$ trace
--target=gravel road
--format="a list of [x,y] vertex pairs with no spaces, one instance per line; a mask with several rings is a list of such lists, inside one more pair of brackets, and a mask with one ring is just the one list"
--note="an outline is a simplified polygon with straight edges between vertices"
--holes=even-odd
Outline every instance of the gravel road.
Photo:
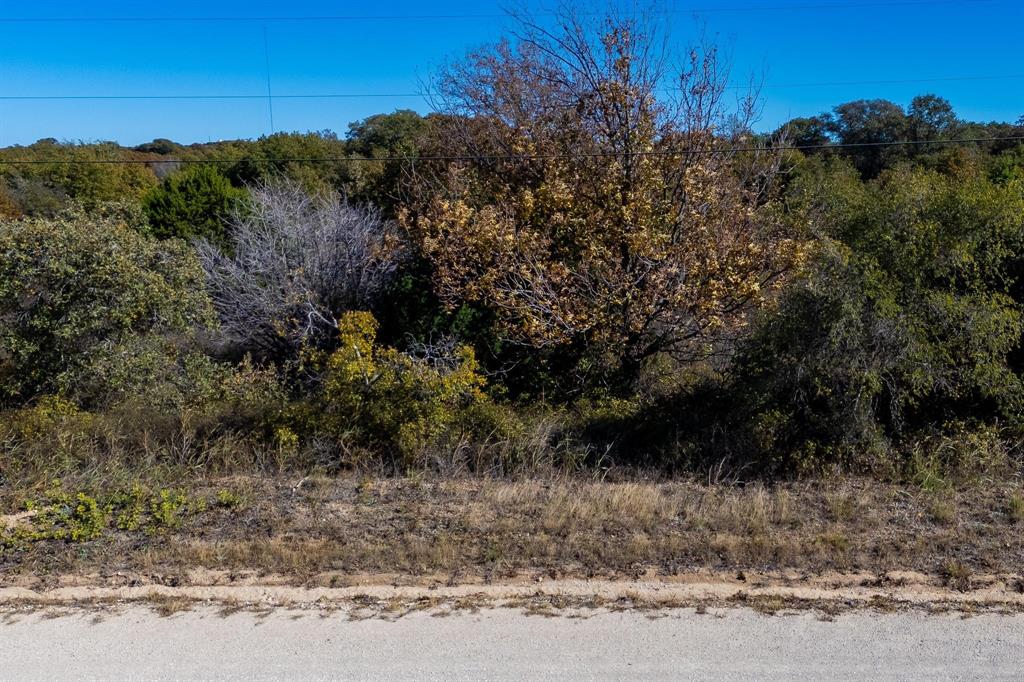
[[0,627],[0,679],[467,679],[788,679],[1024,679],[1024,615],[981,615],[971,618],[910,612],[885,615],[862,611],[843,614],[828,623],[812,613],[768,616],[744,609],[713,610],[703,616],[687,608],[662,612],[601,612],[586,618],[530,616],[507,608],[444,616],[419,612],[391,621],[375,618],[351,621],[347,615],[277,610],[264,615],[242,612],[225,616],[203,609],[163,617],[136,605],[116,613],[74,612],[57,617],[38,613],[9,616]]

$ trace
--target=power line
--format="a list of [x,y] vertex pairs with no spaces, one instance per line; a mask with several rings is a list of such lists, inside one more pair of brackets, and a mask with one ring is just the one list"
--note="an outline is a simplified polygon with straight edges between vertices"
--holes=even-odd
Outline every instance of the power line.
[[802,151],[831,149],[963,144],[994,142],[1024,142],[1024,135],[1013,136],[938,140],[918,140],[800,145],[729,147],[705,149],[685,149],[668,151],[632,152],[628,154],[612,152],[576,153],[572,154],[478,155],[391,156],[377,157],[285,157],[261,159],[252,157],[241,157],[233,159],[196,158],[118,159],[0,159],[0,165],[35,165],[39,164],[98,165],[132,164],[139,165],[166,163],[231,164],[246,162],[253,163],[323,163],[413,161],[419,162],[493,160],[538,160],[572,158],[656,157],[667,157],[693,155],[709,155],[772,151]]
[[[0,100],[10,101],[27,100],[257,100],[266,100],[269,95],[265,94],[209,94],[141,95],[0,95]],[[274,94],[273,99],[317,99],[350,98],[405,97],[424,97],[429,96],[433,93],[303,93],[301,94]]]
[[[1003,75],[977,75],[896,79],[854,80],[825,81],[794,83],[766,84],[759,87],[766,89],[800,88],[811,87],[834,86],[861,85],[910,84],[914,83],[1001,80],[1017,79],[1024,78],[1024,74],[1005,74]],[[732,88],[744,88],[748,86],[728,86]]]
[[[107,94],[97,95],[0,95],[0,101],[123,100],[265,100],[270,95],[266,94],[156,94],[122,95]],[[756,87],[760,89],[777,89],[823,87],[859,85],[880,85],[949,82],[1007,80],[1024,79],[1024,74],[1003,74],[999,75],[975,75],[897,79],[845,80],[764,84]],[[308,93],[274,94],[273,99],[346,99],[414,97],[425,98],[440,95],[435,92],[419,92],[363,93]],[[750,85],[729,85],[727,89],[746,90]],[[676,92],[682,88],[658,88],[659,91]]]
[[[507,18],[510,14],[497,12],[478,13],[410,14],[289,15],[267,16],[82,16],[28,17],[0,17],[0,23],[10,24],[23,23],[211,23],[282,22],[297,23],[301,22],[406,20],[410,21]],[[813,3],[672,8],[661,13],[716,13],[848,9],[902,6],[973,5],[993,2],[997,0],[870,0],[855,2],[828,3],[818,2]],[[551,11],[536,11],[535,15],[556,15]]]

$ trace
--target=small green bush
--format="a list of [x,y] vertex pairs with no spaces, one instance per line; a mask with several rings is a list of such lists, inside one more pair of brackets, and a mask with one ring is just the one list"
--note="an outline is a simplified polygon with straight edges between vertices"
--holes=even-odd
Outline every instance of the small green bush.
[[194,343],[186,339],[150,335],[132,337],[120,344],[102,349],[79,374],[79,382],[67,389],[80,403],[114,411],[125,406],[142,406],[154,413],[178,416],[188,413],[193,420],[217,422],[222,426],[242,426],[269,429],[275,425],[277,416],[284,412],[288,399],[285,388],[274,369],[257,367],[247,356],[237,365],[213,359]]
[[172,174],[144,197],[143,206],[153,234],[158,238],[205,239],[218,244],[226,244],[226,220],[247,194],[245,190],[237,188],[213,165],[199,164]]
[[70,489],[60,479],[54,479],[40,496],[28,499],[24,505],[29,514],[27,521],[11,530],[0,528],[0,553],[6,549],[16,549],[28,543],[55,541],[79,543],[100,538],[108,529],[115,528],[122,531],[141,531],[152,534],[177,528],[188,518],[206,510],[204,500],[189,497],[182,491],[163,488],[152,491],[135,482],[131,488],[96,494]]
[[239,493],[226,489],[219,489],[216,494],[216,502],[217,506],[226,509],[235,509],[241,507],[244,503],[244,499]]

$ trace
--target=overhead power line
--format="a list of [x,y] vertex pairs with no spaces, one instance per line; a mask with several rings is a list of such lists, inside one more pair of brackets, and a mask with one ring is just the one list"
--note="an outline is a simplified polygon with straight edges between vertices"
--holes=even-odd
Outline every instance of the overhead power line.
[[[0,101],[120,100],[267,100],[268,93],[256,94],[139,94],[133,95],[111,94],[57,95],[0,95]],[[877,85],[1024,79],[1024,74],[999,74],[893,79],[816,81],[812,82],[770,83],[754,87],[758,89],[776,89],[826,87],[860,85]],[[424,98],[440,95],[435,92],[424,92],[356,93],[308,93],[274,94],[273,99],[342,99],[420,97]],[[742,90],[750,89],[750,85],[729,85],[727,89]],[[659,88],[659,91],[678,92],[681,88]]]
[[[311,22],[339,21],[430,20],[483,19],[505,18],[510,14],[502,12],[481,12],[477,13],[401,14],[294,15],[260,16],[67,16],[37,17],[0,17],[0,23],[184,23]],[[807,2],[790,4],[676,7],[660,13],[719,13],[810,10],[831,10],[904,6],[967,5],[990,3],[996,0],[867,0],[851,2]],[[553,15],[558,13],[550,11],[536,11],[534,15]]]
[[[258,100],[265,100],[269,97],[266,92],[262,94],[182,94],[160,95],[154,94],[132,95],[0,95],[0,100],[10,101],[25,100]],[[432,93],[303,93],[301,94],[273,94],[273,99],[317,99],[350,98],[407,97],[428,97]]]
[[85,165],[143,165],[159,163],[235,164],[244,162],[257,163],[326,163],[407,161],[414,162],[492,160],[537,160],[575,158],[660,157],[730,154],[749,152],[780,151],[801,151],[831,149],[963,144],[994,142],[1024,142],[1024,135],[1012,136],[939,140],[911,140],[876,142],[769,146],[756,146],[640,152],[604,152],[569,154],[481,155],[388,156],[380,157],[289,157],[267,158],[241,157],[232,159],[198,158],[118,159],[0,159],[0,165],[26,165],[49,164]]

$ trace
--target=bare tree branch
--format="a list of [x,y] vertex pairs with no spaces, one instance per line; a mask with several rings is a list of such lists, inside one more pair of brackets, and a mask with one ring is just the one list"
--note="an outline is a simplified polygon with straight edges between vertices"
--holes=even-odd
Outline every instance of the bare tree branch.
[[208,241],[198,244],[200,257],[225,340],[232,346],[270,360],[294,356],[302,346],[329,347],[333,342],[339,315],[346,311],[369,309],[388,285],[407,251],[396,225],[384,219],[377,208],[356,206],[334,192],[309,196],[296,184],[288,182],[252,187],[250,201],[233,216],[230,227],[233,251],[227,254]]

